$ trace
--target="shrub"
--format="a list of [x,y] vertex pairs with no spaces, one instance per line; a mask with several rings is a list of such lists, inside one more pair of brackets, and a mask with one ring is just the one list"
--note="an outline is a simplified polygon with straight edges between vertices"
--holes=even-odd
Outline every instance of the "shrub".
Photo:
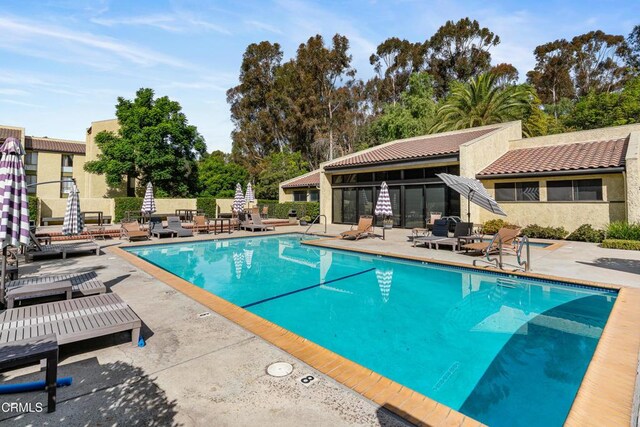
[[602,242],[604,238],[604,230],[595,229],[589,224],[583,224],[566,237],[566,240],[579,241],[598,243]]
[[509,228],[518,228],[518,226],[507,222],[501,219],[494,219],[485,222],[482,227],[483,233],[488,234],[493,234],[497,233],[500,229],[504,227]]
[[115,217],[112,222],[120,222],[125,216],[125,211],[140,211],[143,202],[143,198],[139,197],[115,197],[114,200],[114,205]]
[[212,197],[198,197],[196,200],[196,209],[204,211],[205,216],[212,218],[217,216],[217,208],[216,199]]
[[29,196],[28,199],[28,204],[29,220],[33,221],[37,224],[39,224],[38,217],[38,198],[35,196]]
[[606,239],[601,242],[601,247],[606,248],[616,249],[631,250],[636,250],[640,251],[640,241],[636,240],[630,240],[610,239]]
[[554,239],[558,240],[563,239],[567,236],[568,232],[562,227],[546,227],[540,226],[536,224],[532,224],[522,229],[521,234],[530,238]]
[[640,240],[640,223],[634,223],[630,224],[626,222],[621,221],[617,221],[609,224],[606,231],[606,235],[607,239],[632,240]]
[[319,202],[288,202],[280,203],[273,201],[263,201],[259,200],[258,205],[261,210],[263,206],[268,206],[268,214],[270,218],[277,218],[286,219],[290,210],[296,210],[297,216],[299,218],[306,216],[310,217],[312,221],[319,213]]

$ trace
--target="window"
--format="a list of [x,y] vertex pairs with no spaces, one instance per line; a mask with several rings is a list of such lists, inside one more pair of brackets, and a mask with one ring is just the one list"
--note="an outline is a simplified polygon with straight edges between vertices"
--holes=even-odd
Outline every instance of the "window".
[[35,174],[31,174],[27,173],[26,177],[27,190],[28,194],[35,194],[37,189],[37,188],[34,184],[38,183],[37,182],[37,177]]
[[293,197],[295,202],[306,202],[307,200],[307,194],[306,190],[302,190],[300,191],[294,191],[293,193]]
[[64,177],[63,175],[61,185],[61,197],[64,197],[70,193],[73,187],[73,182],[71,177]]
[[27,152],[25,155],[25,165],[37,165],[38,157],[38,153],[36,152]]
[[62,155],[62,167],[73,167],[73,155]]
[[424,169],[408,169],[404,171],[404,178],[405,180],[416,179],[423,179],[424,177]]
[[551,181],[547,181],[547,201],[598,201],[603,200],[602,189],[602,179],[586,179],[584,180],[573,180]]
[[539,190],[539,182],[535,181],[530,182],[502,183],[495,183],[495,193],[496,201],[540,201]]
[[309,193],[309,201],[312,202],[318,202],[319,200],[319,190],[310,190]]

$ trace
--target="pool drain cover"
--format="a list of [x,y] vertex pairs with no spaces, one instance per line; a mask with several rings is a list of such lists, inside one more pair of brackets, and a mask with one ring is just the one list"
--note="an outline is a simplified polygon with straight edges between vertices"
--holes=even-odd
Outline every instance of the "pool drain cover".
[[285,362],[277,362],[272,364],[267,367],[267,372],[270,376],[277,377],[283,377],[288,375],[292,373],[294,367],[290,364]]

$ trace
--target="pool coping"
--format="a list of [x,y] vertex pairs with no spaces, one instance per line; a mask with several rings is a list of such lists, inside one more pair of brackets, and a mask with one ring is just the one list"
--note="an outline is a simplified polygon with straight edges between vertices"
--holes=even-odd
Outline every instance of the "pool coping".
[[[418,425],[436,425],[479,426],[483,424],[463,414],[285,329],[203,289],[125,250],[129,247],[152,246],[183,243],[179,242],[147,242],[143,244],[129,244],[104,249],[121,257],[152,276],[292,355],[331,378],[379,405]],[[636,372],[640,347],[640,310],[633,309],[640,306],[640,289],[533,273],[509,272],[489,267],[475,267],[468,264],[436,260],[430,258],[395,254],[359,248],[334,247],[325,243],[336,238],[324,238],[302,242],[307,245],[434,264],[543,280],[557,281],[592,288],[604,288],[618,291],[618,295],[565,423],[569,426],[604,425],[613,423],[630,426],[633,416],[633,401],[636,382]],[[208,239],[202,239],[197,242],[227,239],[251,238],[219,235]],[[255,237],[291,234],[301,234],[289,231],[255,235]]]

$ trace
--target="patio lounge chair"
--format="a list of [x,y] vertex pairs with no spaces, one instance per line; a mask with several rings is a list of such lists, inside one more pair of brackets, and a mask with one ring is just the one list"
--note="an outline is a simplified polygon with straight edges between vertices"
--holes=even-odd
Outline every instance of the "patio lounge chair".
[[196,215],[193,219],[194,222],[193,227],[193,232],[205,233],[209,233],[210,231],[210,225],[208,219],[203,215]]
[[[97,273],[93,272],[82,273],[51,275],[25,278],[13,280],[6,283],[5,298],[7,308],[13,308],[15,301],[24,300],[59,294],[78,294],[82,296],[101,294],[106,292],[106,287],[103,282],[97,279]],[[63,281],[68,284],[68,289],[63,285]]]
[[151,217],[149,221],[149,232],[151,236],[154,236],[159,238],[164,237],[172,237],[177,236],[177,232],[173,230],[167,229],[164,228],[161,218],[156,216],[157,217]]
[[[461,249],[477,251],[484,254],[498,251],[498,239],[493,239],[492,237],[491,241],[486,241],[464,244]],[[514,243],[514,241],[520,233],[521,228],[510,228],[502,227],[493,237],[499,236],[501,238],[503,250]]]
[[437,250],[441,246],[451,246],[453,251],[457,250],[460,244],[458,237],[467,236],[472,234],[473,227],[473,223],[467,222],[458,222],[455,224],[455,228],[453,237],[441,240],[437,240],[433,242]]
[[183,227],[179,217],[177,216],[171,216],[167,217],[168,224],[167,229],[177,232],[177,237],[189,237],[193,236],[193,232],[190,230]]
[[31,261],[42,256],[46,256],[62,254],[62,258],[66,260],[67,254],[80,253],[95,252],[96,255],[100,255],[100,246],[93,241],[87,240],[71,243],[42,245],[36,240],[31,240],[31,245],[25,254],[25,261]]
[[412,228],[412,234],[411,239],[412,239],[421,235],[426,236],[431,229],[432,231],[435,221],[442,218],[442,212],[430,212],[427,222],[427,228]]
[[130,330],[132,334],[132,343],[137,346],[142,322],[132,309],[115,293],[110,293],[69,300],[60,301],[9,309],[0,312],[0,346],[22,340],[45,336],[52,333],[56,335],[57,340],[60,345],[71,343]]
[[130,241],[133,239],[149,239],[149,235],[148,231],[143,230],[138,222],[139,221],[132,221],[130,222],[122,222],[120,233],[120,239],[125,238]]
[[352,229],[341,233],[342,239],[350,239],[357,240],[364,237],[368,237],[373,235],[373,217],[368,215],[360,216],[358,224],[356,230]]
[[262,230],[267,231],[270,229],[275,231],[275,226],[270,224],[263,223],[261,217],[259,213],[255,213],[250,215],[251,218],[253,222],[253,226],[256,227],[262,227]]
[[413,240],[413,245],[415,248],[418,243],[423,243],[430,248],[432,243],[439,241],[445,240],[449,238],[448,231],[448,221],[445,219],[437,219],[434,223],[432,233],[430,236],[426,236],[416,237]]

